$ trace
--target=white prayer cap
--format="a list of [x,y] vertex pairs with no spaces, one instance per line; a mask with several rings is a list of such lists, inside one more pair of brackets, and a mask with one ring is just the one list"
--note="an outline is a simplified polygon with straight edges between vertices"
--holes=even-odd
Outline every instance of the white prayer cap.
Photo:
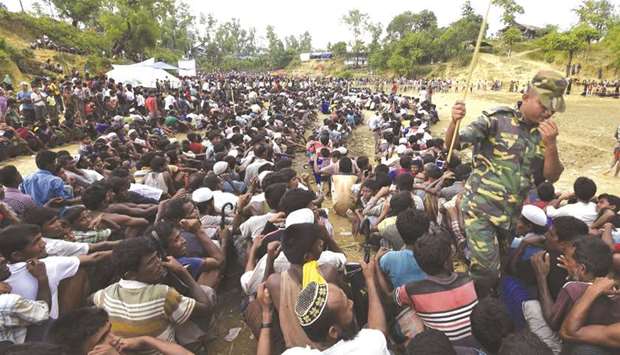
[[314,213],[311,209],[307,208],[296,210],[288,214],[288,215],[285,221],[285,229],[292,225],[298,224],[311,223],[315,223],[315,218]]
[[348,152],[348,150],[344,147],[342,146],[335,149],[335,150],[339,152],[342,155],[346,155]]
[[524,205],[522,209],[521,215],[530,222],[536,225],[543,227],[547,226],[547,217],[544,211],[540,208],[534,205]]
[[407,151],[407,147],[404,145],[398,145],[396,149],[396,153],[400,155],[405,153]]
[[213,197],[213,193],[211,189],[204,187],[195,190],[192,194],[192,200],[197,203],[200,203],[208,201],[212,199]]
[[219,175],[225,172],[228,168],[228,163],[224,161],[219,161],[214,164],[213,170],[216,175]]

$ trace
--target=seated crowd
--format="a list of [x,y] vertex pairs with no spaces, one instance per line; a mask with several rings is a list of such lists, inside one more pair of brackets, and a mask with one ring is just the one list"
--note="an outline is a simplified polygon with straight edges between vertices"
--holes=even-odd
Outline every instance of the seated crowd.
[[[184,78],[182,87],[135,88],[100,77],[71,77],[60,83],[45,81],[22,85],[19,93],[2,92],[9,105],[2,113],[2,149],[6,157],[22,153],[35,154],[36,171],[28,174],[9,164],[0,169],[0,354],[207,354],[222,311],[222,298],[235,292],[242,300],[238,311],[257,341],[257,354],[617,354],[620,348],[620,298],[616,297],[614,274],[620,270],[620,197],[597,189],[596,183],[587,177],[576,178],[572,191],[556,191],[553,183],[538,181],[521,210],[499,284],[483,299],[468,273],[469,257],[460,200],[473,167],[456,155],[447,161],[444,140],[431,135],[431,125],[440,118],[430,100],[349,88],[347,81],[335,79],[282,78],[266,75],[235,73]],[[354,154],[355,130],[368,130],[376,142],[368,142],[375,155]],[[80,143],[78,151],[47,149],[76,140]],[[346,233],[363,242],[361,248],[341,245]],[[343,222],[352,224],[349,232],[335,224]],[[224,290],[230,278],[237,287]]]

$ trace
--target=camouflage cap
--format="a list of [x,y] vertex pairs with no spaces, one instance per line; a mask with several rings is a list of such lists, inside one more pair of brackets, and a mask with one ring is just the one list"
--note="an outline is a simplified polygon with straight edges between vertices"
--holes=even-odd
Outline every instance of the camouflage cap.
[[541,102],[546,108],[555,112],[564,112],[566,107],[563,95],[568,84],[567,80],[559,73],[547,70],[540,70],[534,77],[531,82],[531,87],[539,96]]

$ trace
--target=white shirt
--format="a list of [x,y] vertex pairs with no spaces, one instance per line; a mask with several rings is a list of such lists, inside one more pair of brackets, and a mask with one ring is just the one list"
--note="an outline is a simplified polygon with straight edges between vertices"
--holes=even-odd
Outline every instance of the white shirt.
[[374,131],[375,129],[379,128],[379,126],[381,122],[381,117],[374,115],[376,116],[371,117],[368,122],[369,129]]
[[88,254],[89,250],[89,243],[74,242],[62,240],[61,239],[43,238],[46,243],[46,251],[49,256],[77,256],[84,255]]
[[139,108],[140,107],[145,105],[145,99],[143,95],[140,94],[136,96],[136,104]]
[[247,187],[248,186],[250,185],[253,178],[258,175],[258,170],[265,164],[269,163],[270,162],[266,160],[261,158],[258,158],[248,166],[245,171],[245,176],[244,181]]
[[165,104],[165,108],[166,110],[170,109],[170,106],[174,106],[176,102],[176,100],[173,95],[169,95],[164,98]]
[[[58,318],[58,297],[57,292],[59,283],[64,279],[72,277],[77,273],[80,263],[78,257],[70,257],[51,256],[39,260],[44,263],[45,262],[51,296],[52,306],[50,312],[50,317],[54,319]],[[12,275],[5,281],[11,286],[12,292],[30,300],[36,300],[38,289],[38,281],[28,272],[25,261],[8,265]]]
[[[240,280],[242,288],[247,295],[251,295],[255,293],[259,284],[263,282],[267,261],[267,255],[265,254],[258,262],[254,270],[246,272],[241,276]],[[345,254],[329,251],[323,251],[317,261],[319,265],[330,264],[340,271],[343,271],[347,260]],[[282,251],[274,261],[274,273],[280,273],[290,269],[290,263]]]
[[253,216],[241,224],[239,228],[242,236],[246,239],[251,238],[253,239],[260,234],[269,220],[276,213],[265,213],[267,214],[257,216]]
[[567,204],[557,209],[552,206],[546,206],[546,212],[548,217],[554,218],[562,216],[571,216],[583,221],[590,227],[596,219],[598,215],[596,208],[596,204],[592,202],[585,203],[580,201],[572,204]]
[[297,347],[286,350],[282,355],[316,355],[320,354],[327,355],[390,355],[385,337],[381,331],[372,329],[362,329],[353,340],[346,341],[342,340],[322,352],[316,349]]

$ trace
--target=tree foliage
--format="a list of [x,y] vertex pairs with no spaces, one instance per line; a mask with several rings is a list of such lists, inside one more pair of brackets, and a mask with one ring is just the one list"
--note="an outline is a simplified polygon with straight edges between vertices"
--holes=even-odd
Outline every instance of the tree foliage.
[[604,41],[610,50],[612,54],[614,59],[612,65],[618,70],[620,70],[620,22],[610,28],[606,37]]
[[514,44],[522,41],[523,37],[521,31],[517,28],[513,26],[510,27],[501,34],[501,40],[504,45],[508,48],[508,56],[510,56],[512,52],[512,48]]
[[345,55],[347,50],[347,46],[346,42],[341,41],[333,44],[328,47],[328,51],[329,49],[333,54],[333,55],[337,57],[341,57]]
[[362,37],[368,27],[369,15],[364,13],[357,9],[352,9],[346,14],[342,17],[342,22],[349,26],[349,28],[353,35],[353,39],[350,44],[352,52],[362,52],[364,48],[364,42]]
[[614,22],[614,5],[607,0],[584,0],[579,7],[573,10],[579,17],[579,21],[589,25],[598,31],[600,35],[606,34],[609,28]]
[[433,31],[437,29],[437,19],[434,13],[428,10],[424,10],[416,14],[410,11],[404,12],[394,17],[392,21],[388,25],[386,29],[387,34],[390,39],[398,40],[404,37],[407,32],[414,32]]
[[51,0],[58,11],[60,16],[70,19],[74,27],[77,27],[81,23],[87,24],[94,19],[99,8],[102,2],[101,0]]
[[482,17],[476,14],[468,0],[462,7],[462,18],[443,28],[438,28],[436,16],[432,11],[424,10],[418,13],[407,11],[400,14],[393,18],[386,28],[386,34],[383,45],[373,46],[369,54],[369,64],[372,68],[380,70],[389,70],[400,75],[412,76],[420,72],[418,68],[424,65],[456,58],[468,58],[467,43],[476,40],[482,21]]
[[547,51],[554,50],[566,52],[568,56],[566,75],[569,76],[569,69],[571,65],[575,54],[584,49],[589,42],[589,38],[597,31],[586,25],[581,25],[563,33],[555,32],[550,33],[543,38],[543,45]]
[[516,23],[516,15],[524,13],[524,8],[515,1],[517,0],[493,0],[492,3],[499,7],[503,10],[502,17],[502,21],[505,25],[510,26]]

